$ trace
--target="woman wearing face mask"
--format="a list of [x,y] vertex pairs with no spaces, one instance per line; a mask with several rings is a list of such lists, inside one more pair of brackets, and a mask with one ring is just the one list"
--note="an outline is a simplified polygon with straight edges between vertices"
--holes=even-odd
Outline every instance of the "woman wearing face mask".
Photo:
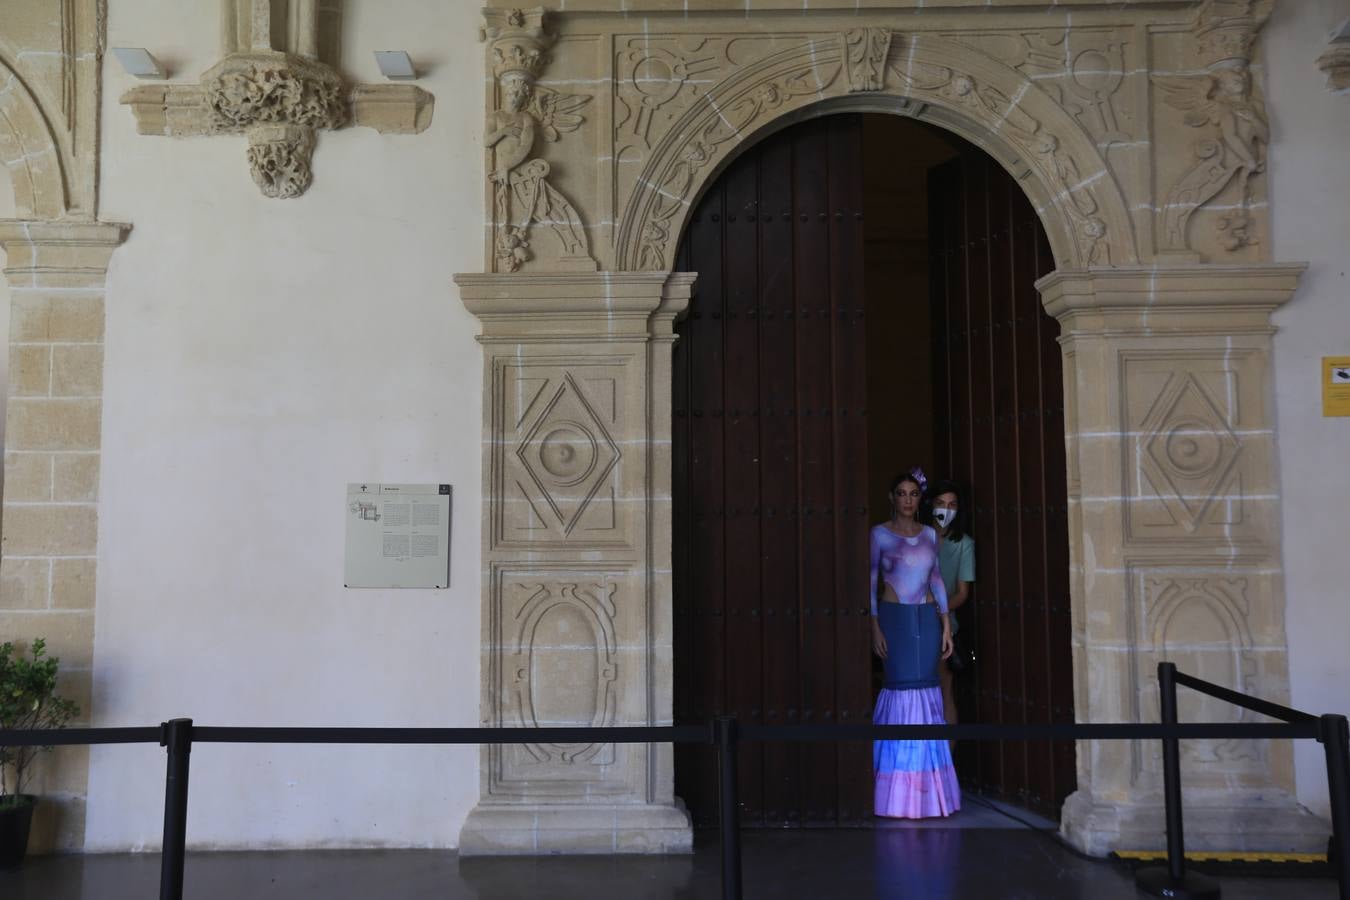
[[[954,481],[934,481],[927,491],[932,516],[939,538],[939,559],[950,612],[951,631],[954,637],[959,632],[959,622],[955,612],[968,601],[975,579],[975,540],[966,533],[966,524],[960,492]],[[954,669],[950,664],[939,667],[945,719],[948,723],[956,724],[957,716],[953,687]]]
[[[884,660],[885,681],[874,711],[874,724],[944,724],[939,666],[952,652],[946,590],[940,572],[937,534],[917,519],[926,479],[919,468],[895,478],[890,491],[892,519],[873,528],[870,535],[872,637],[874,652]],[[947,740],[874,741],[875,813],[880,816],[904,818],[947,816],[960,808],[960,794]],[[925,602],[931,593],[935,603]]]

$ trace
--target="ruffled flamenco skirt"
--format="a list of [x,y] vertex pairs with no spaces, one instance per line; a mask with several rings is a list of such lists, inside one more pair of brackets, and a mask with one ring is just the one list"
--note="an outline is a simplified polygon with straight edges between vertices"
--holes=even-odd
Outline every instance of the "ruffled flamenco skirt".
[[[936,608],[931,604],[905,605],[885,602],[878,605],[879,624],[888,644],[884,685],[874,709],[874,724],[945,724],[938,670],[940,659],[941,627]],[[874,741],[875,815],[896,818],[921,818],[946,816],[960,809],[960,791],[947,741],[902,740],[898,741]]]

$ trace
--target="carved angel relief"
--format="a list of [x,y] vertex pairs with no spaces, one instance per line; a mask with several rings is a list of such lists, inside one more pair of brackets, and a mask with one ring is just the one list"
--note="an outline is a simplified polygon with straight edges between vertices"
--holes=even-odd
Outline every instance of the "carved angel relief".
[[1209,203],[1236,178],[1239,196],[1238,208],[1220,217],[1217,225],[1220,245],[1230,252],[1257,242],[1251,234],[1251,177],[1265,170],[1264,149],[1269,140],[1269,128],[1264,109],[1253,93],[1249,64],[1252,43],[1269,10],[1269,0],[1215,0],[1202,9],[1196,33],[1206,71],[1195,75],[1155,75],[1152,79],[1168,105],[1185,112],[1184,124],[1209,133],[1192,145],[1196,162],[1177,179],[1164,200],[1161,251],[1190,251],[1187,230],[1192,213]]
[[1197,140],[1192,147],[1197,162],[1180,177],[1168,193],[1164,207],[1163,250],[1188,250],[1187,225],[1193,212],[1210,201],[1236,177],[1239,186],[1240,208],[1219,218],[1220,244],[1232,252],[1256,241],[1249,235],[1251,195],[1250,176],[1264,172],[1263,146],[1269,141],[1269,129],[1264,111],[1252,98],[1250,75],[1245,61],[1207,74],[1195,76],[1153,76],[1167,104],[1185,112],[1185,125],[1210,131],[1213,136]]
[[555,38],[543,29],[543,10],[487,11],[489,23],[483,34],[493,42],[494,73],[499,87],[500,108],[490,114],[485,144],[493,153],[491,172],[495,220],[494,252],[498,271],[514,272],[534,257],[529,242],[534,225],[547,225],[561,244],[562,252],[555,264],[564,269],[596,270],[597,265],[589,253],[589,242],[581,218],[573,204],[548,180],[552,168],[545,160],[532,156],[538,136],[551,143],[560,140],[563,134],[575,131],[585,120],[579,111],[593,98],[589,95],[568,94],[537,86],[537,77],[547,60],[545,51]]

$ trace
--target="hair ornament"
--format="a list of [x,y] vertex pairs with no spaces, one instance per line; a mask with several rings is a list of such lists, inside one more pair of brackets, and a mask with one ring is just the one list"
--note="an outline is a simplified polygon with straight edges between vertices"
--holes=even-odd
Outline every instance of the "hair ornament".
[[921,467],[916,466],[910,471],[909,475],[915,480],[919,487],[921,492],[926,490],[928,480]]

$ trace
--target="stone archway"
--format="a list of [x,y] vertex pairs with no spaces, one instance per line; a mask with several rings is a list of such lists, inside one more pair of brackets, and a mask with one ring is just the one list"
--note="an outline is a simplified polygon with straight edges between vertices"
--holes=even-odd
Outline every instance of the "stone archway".
[[[986,149],[1023,184],[1044,222],[1060,269],[1037,285],[1063,330],[1076,720],[1083,722],[1154,719],[1153,663],[1166,657],[1277,701],[1288,694],[1268,372],[1270,312],[1294,293],[1302,266],[1273,263],[1263,255],[1265,117],[1247,64],[1267,7],[1252,0],[1183,0],[1145,12],[1086,0],[1046,10],[962,10],[956,2],[894,3],[839,13],[769,7],[735,19],[610,0],[578,0],[556,17],[499,3],[487,11],[490,79],[487,273],[457,276],[465,305],[482,319],[485,351],[483,722],[496,725],[543,725],[524,703],[530,679],[574,676],[567,645],[517,629],[525,604],[582,596],[602,614],[615,646],[594,648],[615,701],[601,721],[660,725],[671,721],[670,331],[695,277],[668,271],[683,222],[699,193],[738,145],[795,117],[847,109],[897,112],[947,127]],[[482,798],[460,836],[464,853],[682,850],[689,846],[687,825],[673,795],[669,747],[533,753],[485,750]],[[1201,848],[1315,849],[1325,830],[1292,800],[1292,761],[1287,745],[1193,746],[1188,784],[1188,841]],[[1160,770],[1154,747],[1087,742],[1078,746],[1078,789],[1063,809],[1064,833],[1088,852],[1161,846]],[[575,711],[558,705],[560,720],[595,721],[594,689],[582,687]],[[1206,718],[1229,717],[1229,709],[1203,707]],[[555,464],[580,459],[581,474]]]
[[56,135],[49,126],[41,108],[20,75],[4,57],[0,56],[0,142],[0,161],[8,171],[13,187],[17,217],[26,220],[55,220],[64,217],[67,211],[67,194],[65,172]]

